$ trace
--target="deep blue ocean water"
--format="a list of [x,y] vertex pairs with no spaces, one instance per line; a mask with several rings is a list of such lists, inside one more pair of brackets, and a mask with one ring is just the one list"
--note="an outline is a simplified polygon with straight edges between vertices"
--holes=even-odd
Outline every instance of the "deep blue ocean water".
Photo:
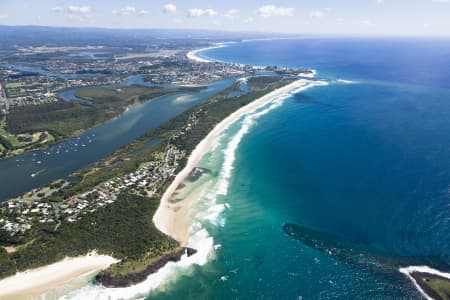
[[[153,299],[421,299],[409,280],[397,270],[397,264],[425,263],[446,272],[450,270],[450,117],[450,39],[426,39],[306,38],[294,40],[252,41],[202,52],[201,56],[227,61],[256,65],[275,65],[316,69],[319,77],[328,81],[330,85],[311,88],[286,99],[281,106],[260,117],[241,141],[236,151],[233,174],[229,182],[228,193],[216,201],[231,205],[223,214],[223,224],[206,226],[216,245],[222,245],[209,264],[196,267],[188,274],[171,283],[164,291],[151,295]],[[344,254],[339,256],[331,256],[290,237],[281,228],[286,221],[333,236],[330,248]],[[364,254],[356,257],[346,253],[351,244],[364,248]],[[353,84],[337,83],[336,79],[354,80]],[[230,140],[237,128],[229,131]]]

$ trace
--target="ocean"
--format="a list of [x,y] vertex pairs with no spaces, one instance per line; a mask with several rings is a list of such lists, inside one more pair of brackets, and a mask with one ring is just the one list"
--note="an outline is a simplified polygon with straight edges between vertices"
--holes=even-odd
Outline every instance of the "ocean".
[[[153,274],[144,285],[123,290],[121,295],[142,296],[156,282],[165,282],[146,297],[150,299],[422,299],[421,295],[407,277],[398,271],[400,266],[425,264],[445,272],[450,270],[450,40],[417,38],[308,38],[303,39],[250,41],[204,51],[197,55],[205,58],[244,64],[310,68],[317,70],[316,77],[328,84],[315,86],[300,92],[286,95],[243,117],[224,131],[218,144],[204,157],[199,166],[209,171],[189,186],[186,193],[202,192],[198,201],[191,209],[191,245],[200,250],[200,257],[167,266],[158,274]],[[117,297],[112,290],[90,286],[74,293],[67,298],[98,295]],[[297,224],[299,240],[283,230],[286,224]]]

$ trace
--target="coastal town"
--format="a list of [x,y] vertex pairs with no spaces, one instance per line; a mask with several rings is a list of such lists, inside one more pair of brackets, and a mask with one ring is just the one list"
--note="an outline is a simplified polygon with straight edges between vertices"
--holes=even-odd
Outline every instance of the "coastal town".
[[[27,61],[23,62],[19,60],[14,56],[0,57],[0,112],[6,114],[14,107],[29,105],[36,105],[56,102],[61,99],[66,100],[61,92],[71,89],[89,86],[107,86],[129,82],[133,83],[133,78],[138,79],[147,84],[161,85],[166,84],[185,85],[200,85],[225,78],[241,75],[254,73],[256,69],[250,66],[246,66],[216,62],[208,63],[200,63],[186,58],[187,50],[156,50],[156,52],[134,53],[128,53],[121,56],[108,52],[108,48],[94,49],[89,48],[83,50],[77,49],[77,52],[64,52],[63,56],[51,57],[44,60],[33,59],[34,55],[43,54],[39,50],[27,49]],[[45,52],[48,56],[51,51],[59,53],[61,48],[49,49]]]
[[75,222],[88,213],[92,213],[113,203],[117,200],[117,195],[123,192],[133,193],[138,195],[151,196],[159,189],[164,181],[175,175],[181,160],[186,157],[186,152],[175,145],[176,140],[186,134],[198,123],[198,115],[202,113],[200,109],[190,115],[184,128],[172,136],[166,147],[165,152],[157,153],[152,161],[146,162],[135,171],[102,183],[90,190],[73,196],[60,202],[52,202],[45,199],[60,189],[66,187],[68,183],[62,180],[40,189],[36,189],[22,196],[0,203],[0,227],[13,236],[25,233],[37,224],[45,224],[53,226],[56,231],[61,222]]
[[[3,97],[0,100],[0,105],[5,115],[12,109],[19,106],[38,105],[63,101],[60,93],[66,90],[88,86],[113,86],[127,80],[139,78],[139,84],[171,85],[182,86],[202,85],[222,79],[250,76],[258,72],[280,76],[309,77],[314,75],[313,71],[272,66],[261,68],[244,65],[205,61],[194,57],[186,50],[149,50],[154,52],[117,55],[109,53],[106,47],[97,48],[93,47],[81,48],[74,47],[54,48],[22,48],[18,50],[28,55],[47,54],[63,51],[65,57],[38,61],[28,66],[13,64],[0,59],[0,84]],[[62,222],[75,222],[88,213],[92,213],[115,202],[119,193],[126,192],[144,196],[152,196],[168,178],[174,176],[181,160],[186,158],[186,152],[174,146],[176,139],[185,134],[197,124],[200,111],[192,114],[182,130],[173,136],[167,146],[165,152],[154,156],[152,160],[143,164],[134,172],[103,182],[92,189],[56,202],[51,196],[71,184],[64,180],[36,189],[0,204],[0,227],[13,236],[24,234],[38,224],[52,227],[56,230]],[[49,132],[39,133],[41,143],[46,143],[51,136]],[[232,91],[230,95],[242,95],[249,91]],[[244,80],[239,80],[238,85],[242,89]],[[28,143],[35,142],[33,138]]]
[[284,1],[13,0],[0,0],[0,300],[46,299],[89,300],[163,299],[167,300],[276,299],[450,300],[450,0]]
[[[149,127],[138,136],[100,158],[52,181],[21,193],[0,203],[0,269],[6,270],[0,274],[3,279],[20,271],[53,263],[61,256],[85,255],[94,249],[105,255],[108,261],[95,281],[106,286],[127,286],[141,281],[170,261],[179,261],[184,254],[193,255],[198,251],[187,246],[187,240],[164,230],[160,214],[155,218],[157,209],[163,204],[167,218],[171,216],[169,210],[185,212],[180,199],[169,199],[170,205],[160,200],[168,188],[188,166],[186,179],[193,183],[208,170],[188,165],[188,157],[210,130],[232,113],[261,97],[260,103],[272,98],[262,96],[276,91],[275,97],[304,84],[306,79],[314,76],[314,71],[296,68],[260,67],[230,63],[207,61],[196,56],[199,47],[189,44],[181,47],[162,47],[141,49],[106,47],[16,47],[0,53],[0,157],[30,155],[29,163],[40,168],[29,173],[31,181],[42,179],[41,173],[46,171],[46,162],[39,157],[39,152],[24,153],[39,149],[50,160],[53,154],[70,153],[83,149],[89,150],[96,134],[90,133],[82,139],[85,130],[123,116],[134,106],[143,106],[166,96],[199,98],[194,102],[169,118]],[[12,168],[21,168],[25,163],[24,158],[14,157]],[[46,147],[67,140],[67,147]]]

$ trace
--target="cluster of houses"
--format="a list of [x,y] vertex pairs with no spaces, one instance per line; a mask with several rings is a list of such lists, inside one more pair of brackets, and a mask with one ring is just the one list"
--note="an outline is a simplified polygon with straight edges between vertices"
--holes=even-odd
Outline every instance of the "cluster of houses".
[[2,204],[0,209],[1,213],[0,218],[0,228],[2,228],[6,231],[14,234],[17,233],[23,233],[31,228],[33,222],[46,223],[55,223],[55,210],[54,204],[36,201],[37,202],[28,202],[22,199],[16,199],[13,201],[8,201]]
[[254,67],[223,63],[200,63],[186,59],[185,52],[181,51],[176,55],[153,57],[147,57],[143,59],[118,60],[96,59],[79,61],[75,63],[66,57],[55,60],[36,61],[36,69],[30,68],[29,73],[15,69],[14,65],[6,65],[0,66],[0,81],[4,82],[6,88],[0,100],[0,108],[6,112],[13,106],[36,105],[58,101],[61,90],[84,86],[107,85],[117,84],[127,77],[140,75],[147,81],[158,84],[200,85],[224,78],[255,72]]
[[[133,172],[107,181],[86,192],[73,196],[66,200],[56,203],[52,202],[48,203],[43,200],[29,201],[19,198],[5,202],[0,205],[0,228],[12,234],[23,233],[32,228],[33,224],[37,223],[55,225],[63,221],[74,222],[81,218],[85,214],[94,212],[99,209],[115,202],[118,194],[125,191],[141,195],[149,196],[156,192],[161,185],[169,178],[175,174],[181,160],[186,156],[186,152],[169,143],[161,159],[149,162]],[[189,118],[189,122],[186,128],[192,128],[195,121],[195,113]],[[181,134],[185,133],[187,129],[184,129]]]
[[144,164],[135,171],[125,175],[114,178],[100,184],[91,190],[80,194],[75,195],[61,202],[46,202],[46,195],[40,198],[35,198],[26,200],[20,197],[4,202],[0,204],[0,228],[12,234],[23,233],[32,228],[34,224],[43,224],[54,225],[56,229],[58,225],[62,221],[74,222],[81,218],[85,214],[94,212],[98,209],[114,203],[117,199],[117,195],[125,191],[129,193],[134,193],[139,195],[150,196],[159,190],[166,180],[175,175],[182,159],[186,157],[187,153],[176,145],[177,140],[190,131],[198,122],[202,107],[195,112],[191,113],[186,123],[186,125],[171,137],[164,153],[154,154],[154,160]]

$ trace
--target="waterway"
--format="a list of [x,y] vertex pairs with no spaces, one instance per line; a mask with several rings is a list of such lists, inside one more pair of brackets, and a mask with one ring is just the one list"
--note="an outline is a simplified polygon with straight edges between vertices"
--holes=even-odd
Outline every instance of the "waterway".
[[5,200],[57,179],[66,178],[72,173],[101,159],[112,153],[117,149],[176,116],[197,104],[220,92],[234,83],[235,79],[226,79],[209,84],[201,91],[193,93],[180,93],[163,96],[140,105],[132,106],[120,116],[103,124],[88,130],[77,136],[47,149],[30,152],[0,161],[0,180],[1,184],[0,195],[0,200]]

